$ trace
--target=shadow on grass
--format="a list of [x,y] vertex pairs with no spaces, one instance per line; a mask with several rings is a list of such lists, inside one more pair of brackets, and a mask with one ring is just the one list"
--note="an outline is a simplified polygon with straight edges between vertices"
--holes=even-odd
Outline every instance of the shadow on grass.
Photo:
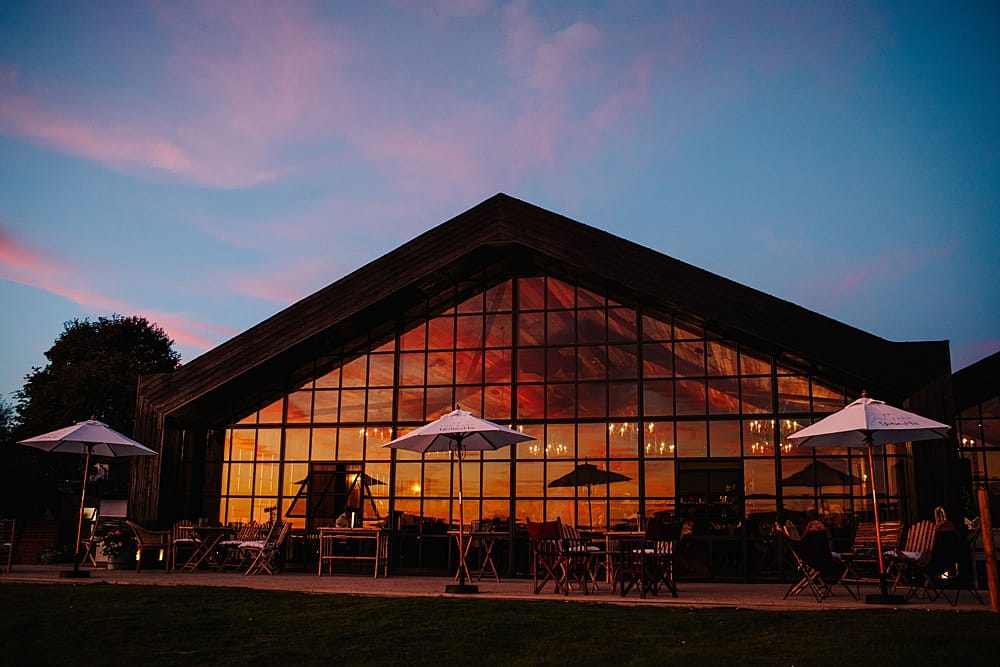
[[1000,652],[1000,617],[986,612],[924,611],[917,609],[801,612],[637,607],[573,602],[438,598],[391,598],[183,586],[27,584],[0,584],[0,628],[6,665],[48,665],[66,663],[105,665],[241,665],[250,664],[493,665],[657,665],[686,662],[759,665],[846,664],[909,665],[980,658]]

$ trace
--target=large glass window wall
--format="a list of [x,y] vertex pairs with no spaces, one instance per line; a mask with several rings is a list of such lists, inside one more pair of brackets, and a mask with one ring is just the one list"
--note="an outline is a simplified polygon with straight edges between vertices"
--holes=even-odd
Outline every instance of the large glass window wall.
[[[634,528],[649,515],[689,520],[700,533],[731,536],[768,535],[781,505],[784,516],[822,515],[849,540],[855,515],[870,513],[869,479],[859,451],[794,449],[786,436],[857,397],[857,390],[822,381],[676,315],[644,310],[552,277],[527,275],[493,285],[430,310],[406,312],[393,339],[372,342],[360,352],[331,351],[314,362],[321,372],[227,428],[220,464],[219,517],[224,523],[266,518],[269,508],[278,507],[301,529],[329,524],[348,506],[368,520],[392,520],[390,526],[444,531],[458,522],[456,462],[447,454],[420,455],[381,447],[391,439],[459,406],[485,418],[524,430],[536,439],[505,450],[467,454],[463,464],[465,519],[510,524],[558,517],[566,523],[598,529]],[[891,447],[879,454],[876,488],[889,490],[891,514],[899,514],[907,496],[905,447]],[[616,474],[616,482],[577,487],[552,484],[584,462]]]

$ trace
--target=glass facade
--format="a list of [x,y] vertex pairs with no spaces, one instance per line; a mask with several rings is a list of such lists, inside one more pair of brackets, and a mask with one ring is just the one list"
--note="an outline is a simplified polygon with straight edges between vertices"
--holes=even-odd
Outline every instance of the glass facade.
[[[989,491],[993,515],[1000,511],[1000,397],[995,396],[962,410],[956,420],[961,454],[969,463],[973,488],[986,487]],[[967,516],[979,515],[974,497],[965,499],[969,506],[965,508]]]
[[[501,451],[467,454],[462,468],[465,519],[514,523],[559,517],[566,523],[602,530],[636,527],[643,517],[683,518],[709,543],[734,543],[709,559],[715,572],[738,574],[774,566],[772,553],[753,553],[755,541],[767,541],[780,505],[784,516],[814,512],[824,516],[838,538],[850,540],[854,523],[872,512],[868,474],[859,450],[795,450],[786,436],[843,406],[861,393],[781,364],[768,355],[700,327],[679,314],[647,311],[640,304],[625,304],[555,278],[537,275],[512,278],[498,284],[455,285],[455,293],[398,316],[396,336],[336,350],[314,360],[312,379],[288,385],[280,397],[225,428],[225,441],[210,469],[221,470],[217,494],[208,499],[223,523],[266,519],[268,508],[277,507],[302,530],[328,524],[347,506],[360,511],[365,520],[392,518],[392,528],[428,531],[457,524],[458,473],[449,453],[420,455],[381,447],[390,440],[456,407],[526,432],[536,439]],[[889,519],[903,511],[910,486],[905,446],[878,451],[876,489],[889,491]],[[629,478],[621,482],[585,487],[549,486],[585,461]],[[1000,474],[1000,463],[982,454],[981,470]],[[839,474],[820,474],[819,461]]]

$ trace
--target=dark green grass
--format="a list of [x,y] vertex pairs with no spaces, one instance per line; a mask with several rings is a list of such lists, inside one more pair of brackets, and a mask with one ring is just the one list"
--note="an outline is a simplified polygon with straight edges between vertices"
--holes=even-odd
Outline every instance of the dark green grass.
[[992,660],[1000,653],[1000,617],[986,612],[972,612],[870,609],[851,611],[764,611],[639,607],[573,602],[438,598],[393,598],[264,591],[232,588],[11,583],[0,585],[0,639],[4,664],[17,665],[300,665],[304,664],[383,665],[609,665],[716,664],[778,665],[845,664],[913,665]]

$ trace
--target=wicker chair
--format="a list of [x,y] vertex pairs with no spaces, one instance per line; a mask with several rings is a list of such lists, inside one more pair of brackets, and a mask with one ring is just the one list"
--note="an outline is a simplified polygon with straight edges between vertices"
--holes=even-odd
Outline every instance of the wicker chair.
[[133,532],[137,541],[136,572],[141,572],[144,551],[153,550],[157,552],[160,558],[166,561],[165,566],[166,570],[170,571],[171,545],[172,532],[168,530],[154,530],[148,529],[130,520],[126,520],[126,524]]

